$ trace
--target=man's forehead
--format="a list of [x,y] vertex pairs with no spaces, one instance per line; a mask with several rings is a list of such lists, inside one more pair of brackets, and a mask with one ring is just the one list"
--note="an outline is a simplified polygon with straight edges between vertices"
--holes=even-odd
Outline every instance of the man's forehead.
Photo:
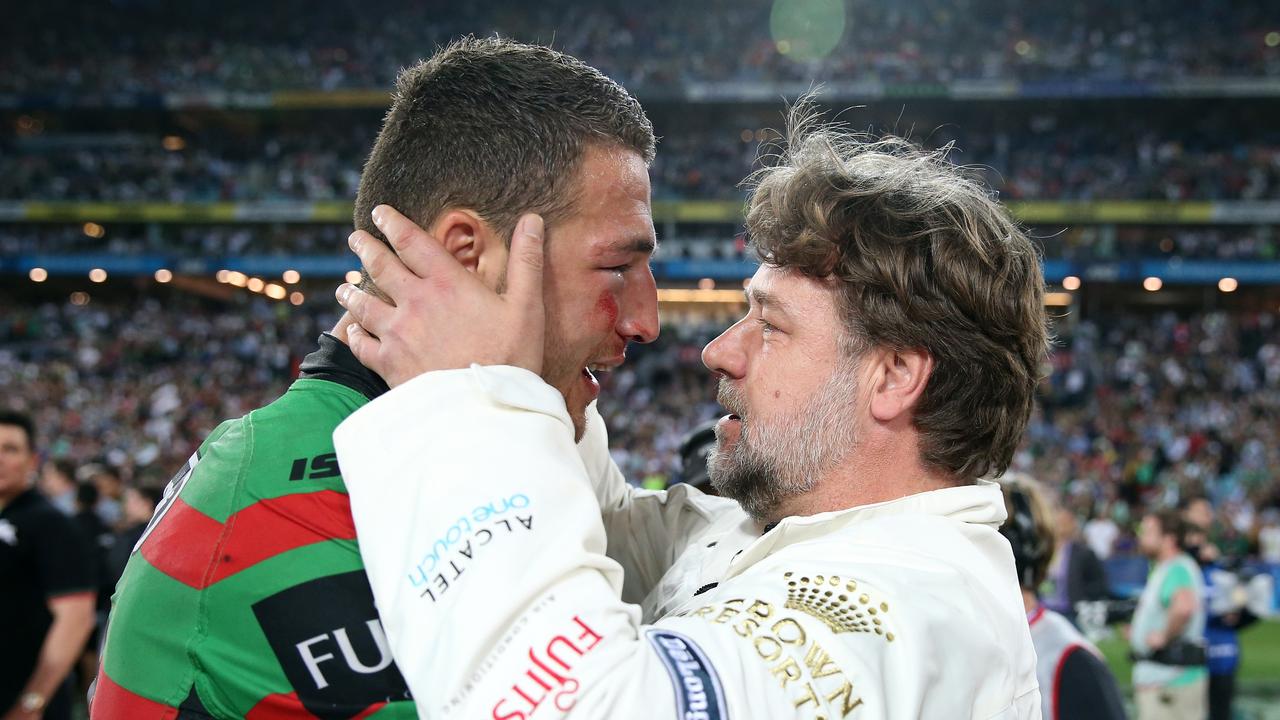
[[648,172],[642,158],[635,152],[620,148],[602,148],[594,146],[587,151],[583,161],[580,190],[577,197],[578,213],[580,218],[607,231],[593,234],[592,251],[602,254],[634,253],[652,253],[656,247],[655,232],[652,217]]

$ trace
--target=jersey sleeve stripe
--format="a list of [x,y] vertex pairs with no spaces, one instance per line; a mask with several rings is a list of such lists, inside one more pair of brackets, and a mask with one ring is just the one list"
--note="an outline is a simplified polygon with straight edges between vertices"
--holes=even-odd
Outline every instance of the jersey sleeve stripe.
[[115,683],[102,669],[97,676],[95,693],[90,708],[90,720],[173,720],[178,717],[179,709],[142,697]]
[[198,511],[179,498],[163,521],[142,545],[141,552],[148,562],[161,572],[193,588],[203,589],[272,557],[306,545],[329,540],[351,540],[356,537],[347,495],[332,489],[309,493],[299,493],[260,501],[233,514],[224,524]]

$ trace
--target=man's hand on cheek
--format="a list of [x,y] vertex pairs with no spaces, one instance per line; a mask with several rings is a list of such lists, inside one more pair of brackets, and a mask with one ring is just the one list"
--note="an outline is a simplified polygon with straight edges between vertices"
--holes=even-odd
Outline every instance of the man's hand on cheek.
[[381,205],[373,210],[373,219],[395,251],[364,231],[353,232],[348,241],[374,282],[393,304],[344,282],[336,291],[337,300],[357,322],[348,329],[348,344],[358,359],[394,387],[428,371],[463,368],[473,364],[518,366],[539,374],[542,370],[545,323],[542,289],[543,258],[543,222],[540,216],[531,214],[521,217],[513,235],[507,270],[507,292],[500,296],[463,267],[437,240],[389,206]]

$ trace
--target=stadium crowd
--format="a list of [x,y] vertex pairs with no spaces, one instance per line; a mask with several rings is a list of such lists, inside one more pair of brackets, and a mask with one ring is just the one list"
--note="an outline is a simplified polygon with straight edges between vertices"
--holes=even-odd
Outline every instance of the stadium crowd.
[[[76,134],[48,132],[36,138],[14,135],[0,142],[0,200],[151,202],[260,202],[349,200],[354,195],[363,161],[377,125],[318,121],[304,131],[269,131],[248,138],[213,132],[168,137],[123,133]],[[1165,132],[1134,116],[1118,124],[1105,120],[1082,122],[1050,113],[1030,118],[1015,128],[964,132],[945,124],[915,127],[916,140],[935,148],[954,142],[953,162],[974,167],[1005,200],[1164,200],[1257,201],[1280,197],[1280,133],[1251,133],[1247,142],[1237,133],[1212,131],[1219,123],[1206,124],[1200,131]],[[656,199],[736,199],[742,196],[741,180],[754,168],[764,132],[724,127],[713,130],[683,129],[663,137],[651,174]]]
[[[1132,548],[1132,527],[1147,506],[1172,505],[1193,494],[1209,495],[1219,515],[1214,539],[1231,553],[1280,563],[1280,481],[1280,317],[1216,314],[1133,316],[1059,323],[1052,370],[1014,467],[1044,480],[1082,520],[1115,524],[1102,556]],[[334,309],[321,301],[299,308],[248,300],[229,309],[178,297],[145,301],[6,307],[0,319],[0,385],[11,389],[5,404],[35,416],[48,458],[79,468],[109,467],[128,485],[152,486],[171,475],[216,424],[266,403],[284,390],[316,336],[336,320]],[[688,323],[666,328],[657,344],[633,347],[628,364],[603,377],[601,407],[610,425],[615,458],[631,481],[661,486],[680,479],[678,447],[688,430],[718,415],[714,380],[700,363],[701,348],[721,328]]]
[[810,18],[811,24],[844,24],[837,46],[816,58],[803,52],[804,37],[772,36],[771,1],[716,0],[710,3],[657,2],[639,6],[614,0],[583,5],[564,0],[498,6],[388,0],[330,6],[321,14],[301,0],[263,4],[242,1],[175,10],[157,0],[138,0],[100,5],[56,0],[16,6],[7,21],[10,28],[41,28],[40,32],[14,33],[0,49],[0,92],[45,96],[67,91],[81,97],[154,92],[309,90],[389,87],[397,69],[458,34],[507,34],[518,39],[552,43],[633,88],[660,88],[703,81],[869,81],[933,83],[964,79],[1002,80],[1155,81],[1195,77],[1280,76],[1280,43],[1268,36],[1269,4],[1259,0],[1229,3],[1195,2],[1170,5],[1152,0],[1117,5],[1100,0],[1086,0],[1051,9],[999,0],[972,0],[961,5],[938,0],[905,4],[882,0],[844,4],[844,13]]

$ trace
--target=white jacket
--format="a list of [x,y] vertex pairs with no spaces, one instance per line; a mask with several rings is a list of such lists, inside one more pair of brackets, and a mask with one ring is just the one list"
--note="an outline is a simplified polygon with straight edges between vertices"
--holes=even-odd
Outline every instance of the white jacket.
[[371,402],[340,425],[334,437],[366,567],[395,661],[406,678],[422,717],[679,719],[778,718],[1037,718],[1041,715],[1033,651],[1008,544],[995,530],[1005,516],[999,489],[990,483],[919,494],[888,503],[784,520],[761,537],[735,503],[680,487],[662,493],[631,490],[608,457],[603,423],[592,409],[589,435],[577,449],[562,397],[536,376],[515,367],[476,367],[424,375]]

